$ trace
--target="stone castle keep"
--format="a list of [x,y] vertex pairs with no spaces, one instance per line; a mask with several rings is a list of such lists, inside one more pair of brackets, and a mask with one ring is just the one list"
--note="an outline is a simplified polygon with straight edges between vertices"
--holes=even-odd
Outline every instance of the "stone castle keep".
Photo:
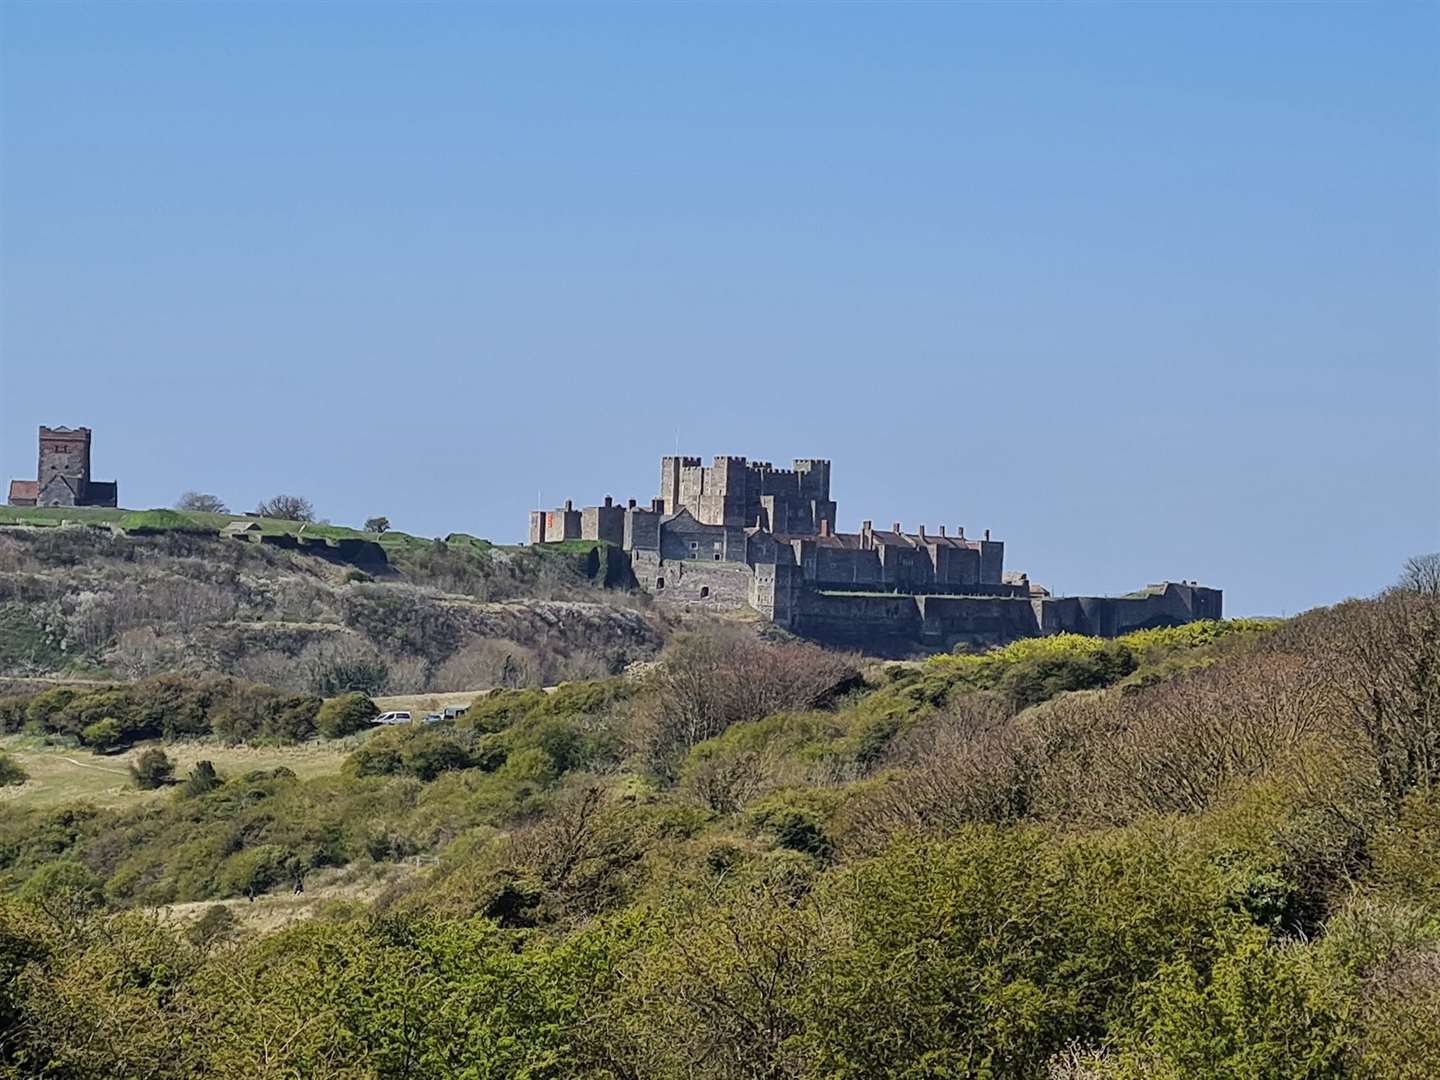
[[33,480],[15,479],[10,484],[8,501],[11,506],[67,507],[82,506],[116,507],[118,503],[118,484],[114,481],[96,481],[91,479],[91,432],[89,428],[43,427],[39,429],[37,478]]
[[1053,597],[1022,574],[1004,571],[1004,543],[989,536],[966,537],[964,528],[905,531],[898,522],[883,530],[864,520],[857,534],[836,531],[836,503],[830,498],[830,462],[800,458],[788,470],[734,456],[716,457],[708,468],[697,457],[662,457],[660,495],[642,507],[633,499],[621,507],[608,497],[599,505],[576,510],[572,503],[530,513],[529,540],[532,544],[594,539],[615,545],[628,554],[636,581],[663,603],[731,610],[749,607],[791,631],[835,644],[901,652],[916,646],[947,649],[959,644],[982,646],[1065,631],[1110,637],[1136,629],[1222,617],[1222,592],[1190,582],[1166,582],[1123,597]]

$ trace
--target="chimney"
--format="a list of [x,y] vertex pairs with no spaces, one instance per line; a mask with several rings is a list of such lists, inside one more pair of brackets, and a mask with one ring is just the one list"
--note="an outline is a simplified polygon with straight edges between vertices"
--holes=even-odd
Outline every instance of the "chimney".
[[898,535],[901,531],[901,523],[897,521],[892,524],[892,531]]
[[628,509],[635,509],[637,505],[636,499],[630,498],[627,503]]
[[942,523],[939,527],[939,536],[942,538],[946,537],[946,527]]
[[918,525],[918,537],[922,542],[927,539],[924,524]]
[[863,520],[861,528],[861,543],[862,549],[868,550],[873,547],[873,524],[871,520]]
[[613,498],[609,495],[605,495],[603,502],[603,506],[606,508],[611,508],[613,505]]
[[567,499],[564,504],[563,509],[568,512],[573,510],[573,500]]
[[984,532],[984,540],[989,542],[990,538],[990,530],[987,528]]
[[828,519],[822,518],[819,523],[819,535],[822,537],[831,537],[831,525]]
[[965,533],[964,526],[957,526],[957,537],[963,540],[965,537]]

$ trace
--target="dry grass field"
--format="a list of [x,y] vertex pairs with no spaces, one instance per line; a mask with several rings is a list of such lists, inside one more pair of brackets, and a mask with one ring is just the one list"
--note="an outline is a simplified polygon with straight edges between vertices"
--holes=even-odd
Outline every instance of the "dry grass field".
[[[83,749],[47,745],[40,739],[28,736],[12,736],[0,740],[0,746],[11,754],[31,777],[25,784],[0,788],[0,805],[33,807],[85,801],[107,808],[164,796],[164,791],[140,791],[129,781],[128,764],[150,744],[144,744],[122,754],[100,755]],[[304,778],[335,772],[363,735],[349,739],[270,747],[229,746],[216,742],[192,741],[163,744],[165,751],[176,762],[176,778],[183,778],[198,760],[209,759],[222,775],[285,766]]]

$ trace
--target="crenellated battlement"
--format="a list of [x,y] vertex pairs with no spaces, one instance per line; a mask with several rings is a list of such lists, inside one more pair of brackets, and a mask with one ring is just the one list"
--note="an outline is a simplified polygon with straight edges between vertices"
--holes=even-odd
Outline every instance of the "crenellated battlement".
[[999,644],[1014,638],[1064,631],[1111,634],[1130,628],[1220,617],[1220,591],[1173,583],[1151,590],[1142,601],[1106,598],[1056,599],[1024,574],[1004,570],[1004,544],[984,528],[977,537],[920,524],[907,531],[897,520],[887,531],[865,519],[858,534],[838,531],[835,501],[830,499],[830,459],[795,459],[790,469],[736,455],[718,455],[705,467],[698,456],[663,456],[660,495],[645,507],[632,500],[620,507],[608,495],[601,506],[576,510],[569,501],[557,510],[531,512],[530,537],[532,544],[577,539],[614,543],[629,555],[636,582],[663,603],[725,610],[747,605],[786,628],[825,640],[870,647],[887,638],[942,646]]

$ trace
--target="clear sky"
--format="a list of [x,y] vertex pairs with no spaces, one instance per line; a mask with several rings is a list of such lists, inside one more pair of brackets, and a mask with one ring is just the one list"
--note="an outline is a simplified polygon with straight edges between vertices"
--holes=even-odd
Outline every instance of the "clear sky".
[[275,492],[302,492],[336,523],[384,514],[406,531],[521,539],[533,503],[653,496],[662,453],[830,458],[843,529],[861,520],[991,528],[1008,543],[1007,564],[1062,592],[1118,592],[1168,576],[1223,586],[1229,614],[1290,612],[1383,587],[1408,555],[1440,547],[1440,5],[1404,5],[430,5],[397,3],[4,4],[0,296],[0,472],[32,477],[38,423],[92,426],[97,479],[118,478],[125,506],[168,505],[187,487],[218,493],[240,510]]

